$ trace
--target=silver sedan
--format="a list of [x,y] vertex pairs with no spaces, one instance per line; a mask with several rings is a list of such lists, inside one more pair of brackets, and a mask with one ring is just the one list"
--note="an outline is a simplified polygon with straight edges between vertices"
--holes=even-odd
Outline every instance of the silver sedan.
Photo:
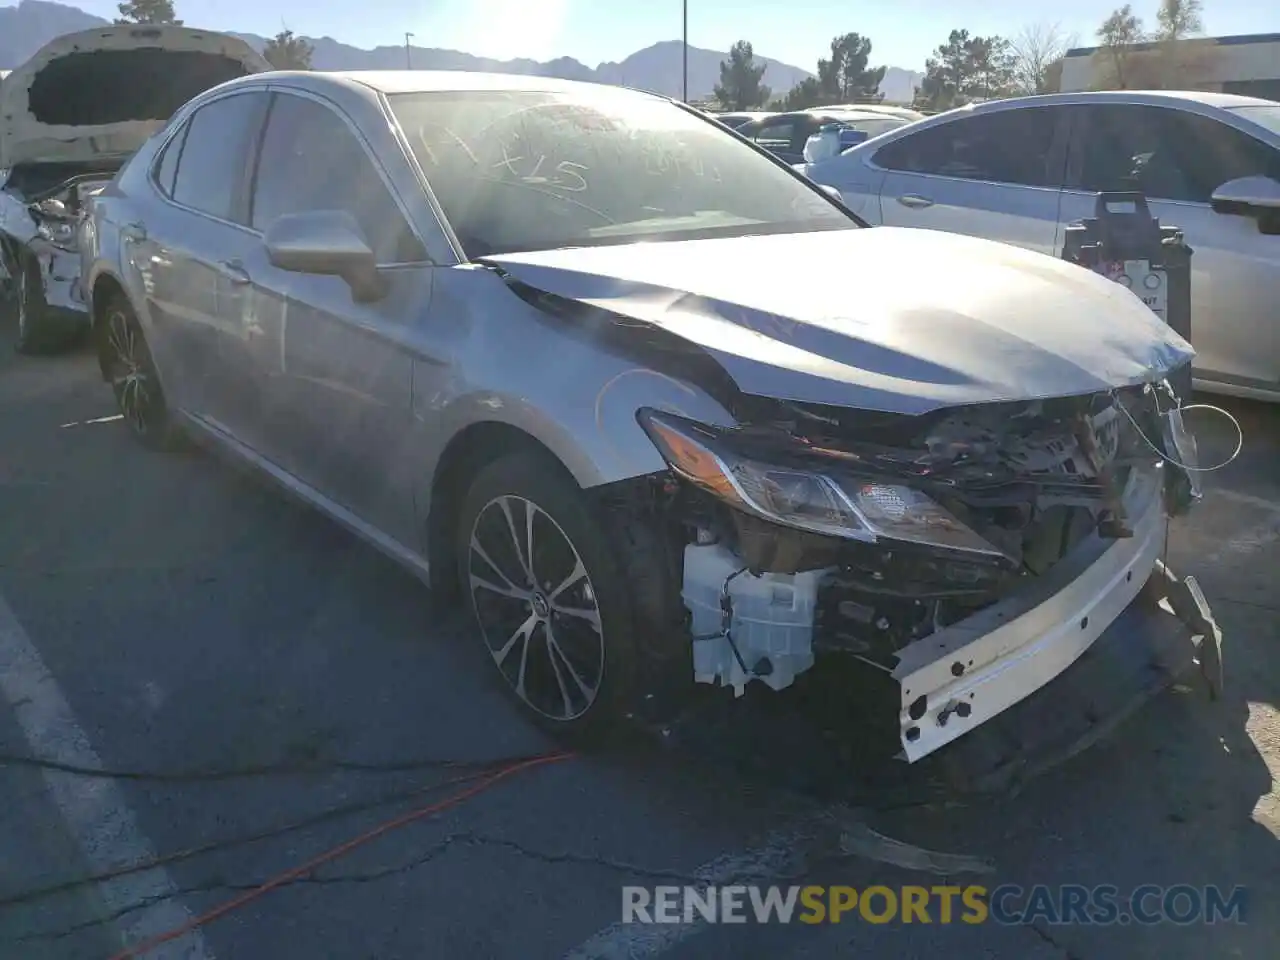
[[[467,598],[495,674],[533,717],[559,730],[590,730],[634,712],[652,692],[708,684],[785,688],[826,650],[873,664],[896,680],[901,749],[916,760],[1044,686],[1101,636],[1141,590],[1163,549],[1166,514],[1191,502],[1185,473],[1159,467],[1166,379],[1193,355],[1134,295],[1086,270],[999,244],[927,231],[870,229],[813,183],[693,109],[646,93],[539,78],[406,71],[364,74],[272,73],[227,83],[189,102],[94,200],[80,239],[101,370],[137,438],[159,448],[186,434],[241,457],[431,582]],[[931,282],[903,282],[924,264]]]

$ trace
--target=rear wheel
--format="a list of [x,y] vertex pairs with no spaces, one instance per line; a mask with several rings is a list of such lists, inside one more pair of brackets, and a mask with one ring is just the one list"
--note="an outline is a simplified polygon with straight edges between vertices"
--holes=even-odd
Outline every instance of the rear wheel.
[[115,396],[117,405],[133,435],[144,445],[153,449],[170,449],[177,443],[178,435],[169,411],[150,350],[141,327],[125,299],[117,294],[106,303],[102,320],[96,329],[100,363]]
[[517,453],[482,468],[467,495],[458,524],[456,555],[460,582],[476,622],[486,652],[507,691],[534,720],[554,732],[576,736],[601,733],[632,709],[637,667],[633,617],[620,568],[612,555],[604,524],[580,488],[556,465],[541,456]]

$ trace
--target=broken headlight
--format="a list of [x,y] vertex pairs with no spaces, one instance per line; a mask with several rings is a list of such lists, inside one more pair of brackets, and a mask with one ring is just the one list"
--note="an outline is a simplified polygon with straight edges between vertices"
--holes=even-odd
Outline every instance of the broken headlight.
[[77,248],[77,226],[75,218],[61,201],[54,199],[48,199],[33,205],[30,209],[37,224],[37,235],[62,250],[73,251]]
[[642,409],[638,419],[672,470],[684,479],[737,508],[780,524],[835,537],[873,542],[882,538],[999,557],[1002,552],[925,494],[906,485],[839,473],[828,473],[771,464],[733,453],[713,430],[683,418]]

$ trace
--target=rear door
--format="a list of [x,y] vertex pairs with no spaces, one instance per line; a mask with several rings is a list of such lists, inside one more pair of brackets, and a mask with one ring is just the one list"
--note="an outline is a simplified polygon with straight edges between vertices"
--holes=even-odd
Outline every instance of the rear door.
[[263,385],[264,403],[253,415],[252,433],[268,457],[364,520],[403,542],[413,542],[416,458],[411,455],[413,355],[408,346],[428,314],[434,272],[381,163],[353,123],[331,103],[297,92],[281,92],[272,100],[252,187],[250,225],[259,234],[281,215],[317,210],[342,210],[354,216],[389,282],[387,297],[372,303],[356,303],[347,284],[338,277],[285,272],[271,265],[260,240],[243,264],[253,298],[242,315],[237,344]]
[[1280,153],[1255,138],[1212,117],[1159,106],[1114,103],[1075,107],[1076,123],[1061,214],[1061,226],[1093,215],[1098,190],[1142,190],[1153,214],[1164,225],[1181,227],[1192,251],[1192,341],[1197,353],[1193,366],[1198,376],[1241,386],[1273,390],[1280,384],[1280,324],[1276,320],[1276,303],[1280,301],[1280,236],[1263,234],[1253,217],[1215,213],[1209,202],[1214,189],[1230,180],[1247,176],[1266,176],[1280,180]]
[[1054,255],[1059,202],[1065,164],[1066,129],[1063,108],[1050,106],[975,113],[932,126],[889,141],[871,156],[869,163],[886,174],[880,184],[880,212],[883,225],[930,228],[1001,241]]
[[253,239],[244,226],[245,187],[250,145],[260,126],[268,96],[264,91],[250,91],[223,96],[199,107],[165,145],[149,175],[161,201],[147,206],[145,217],[121,225],[122,240],[135,267],[140,271],[155,335],[152,340],[167,377],[166,387],[183,408],[219,421],[228,414],[225,357],[221,342],[226,313],[242,293],[228,278],[226,264],[240,258]]

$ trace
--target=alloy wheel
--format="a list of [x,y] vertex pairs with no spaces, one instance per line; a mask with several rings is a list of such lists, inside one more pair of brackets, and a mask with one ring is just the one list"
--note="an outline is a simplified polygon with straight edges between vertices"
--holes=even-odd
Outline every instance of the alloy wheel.
[[508,494],[489,501],[477,514],[471,530],[467,562],[471,602],[487,648],[507,684],[528,707],[549,720],[568,723],[584,715],[596,701],[604,675],[604,642],[599,608],[591,579],[576,548],[554,519],[530,500]]
[[106,319],[106,338],[111,384],[121,412],[132,430],[140,436],[149,436],[158,427],[157,418],[162,414],[162,403],[159,387],[151,361],[140,331],[130,317],[120,309],[113,309]]

